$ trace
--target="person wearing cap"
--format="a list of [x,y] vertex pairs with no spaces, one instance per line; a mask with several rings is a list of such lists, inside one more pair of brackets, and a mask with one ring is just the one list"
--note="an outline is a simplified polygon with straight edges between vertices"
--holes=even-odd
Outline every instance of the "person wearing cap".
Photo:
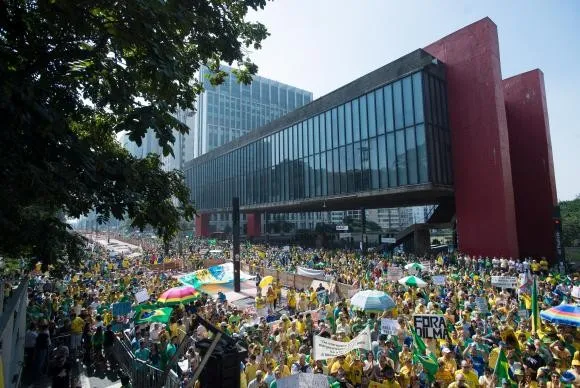
[[579,387],[580,385],[580,351],[576,351],[573,358],[572,363],[572,368],[569,372],[574,376],[574,384],[578,384]]
[[455,357],[453,353],[450,348],[444,347],[442,350],[442,356],[437,360],[440,366],[439,368],[441,372],[439,376],[441,380],[447,384],[451,383],[454,379],[455,372],[457,371],[457,365]]

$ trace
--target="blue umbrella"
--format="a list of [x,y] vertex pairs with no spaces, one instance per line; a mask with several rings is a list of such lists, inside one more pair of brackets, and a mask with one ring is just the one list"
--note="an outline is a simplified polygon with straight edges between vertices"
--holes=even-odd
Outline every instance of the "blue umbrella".
[[364,290],[356,293],[351,299],[351,306],[354,308],[365,311],[382,311],[394,308],[396,304],[393,300],[389,295],[382,291],[372,290]]
[[545,320],[554,324],[559,325],[565,325],[569,326],[580,327],[580,306],[576,305],[566,304],[562,304],[540,312],[540,317]]

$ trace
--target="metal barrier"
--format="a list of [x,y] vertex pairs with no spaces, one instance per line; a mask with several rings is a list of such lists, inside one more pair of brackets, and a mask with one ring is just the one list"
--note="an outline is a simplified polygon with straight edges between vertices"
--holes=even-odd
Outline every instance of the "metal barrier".
[[[0,302],[1,307],[0,324],[0,360],[3,371],[3,380],[0,380],[0,386],[8,388],[19,386],[24,362],[24,342],[26,330],[26,312],[28,301],[27,295],[28,277],[23,278],[15,292],[7,299],[5,304]],[[5,285],[3,281],[0,281],[0,287],[3,291]],[[4,298],[3,293],[0,298]]]

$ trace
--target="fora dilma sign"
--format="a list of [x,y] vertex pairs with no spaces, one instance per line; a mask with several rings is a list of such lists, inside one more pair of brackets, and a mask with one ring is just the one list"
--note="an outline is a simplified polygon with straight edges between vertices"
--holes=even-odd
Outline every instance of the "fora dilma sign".
[[421,338],[440,339],[446,338],[446,329],[445,320],[443,315],[438,315],[425,314],[421,315],[413,315],[414,323],[414,329]]

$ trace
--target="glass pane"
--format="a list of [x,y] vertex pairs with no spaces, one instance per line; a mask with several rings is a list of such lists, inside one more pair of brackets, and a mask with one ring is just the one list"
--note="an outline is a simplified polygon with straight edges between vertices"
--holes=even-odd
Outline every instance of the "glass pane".
[[323,152],[320,155],[320,168],[319,166],[321,185],[321,195],[324,196],[328,195],[327,182],[327,165],[326,154],[327,153]]
[[393,109],[392,90],[392,86],[388,85],[384,89],[385,123],[387,132],[392,132],[394,129],[394,118]]
[[405,125],[407,127],[414,124],[413,109],[413,98],[412,85],[412,81],[411,77],[407,77],[402,80],[403,88],[404,117]]
[[351,106],[352,106],[351,102],[349,102],[344,105],[345,113],[345,129],[346,135],[345,140],[345,144],[349,144],[352,143],[352,117]]
[[[377,140],[380,140],[380,138],[373,138],[369,140],[369,154],[368,154],[371,173],[371,183],[370,187],[373,189],[379,189],[379,174],[378,157]],[[384,135],[382,138],[384,142]]]
[[312,197],[316,196],[316,190],[315,192],[316,187],[315,180],[315,173],[314,156],[310,156],[309,159],[309,172],[310,192],[310,197]]
[[403,111],[402,88],[401,81],[398,81],[393,84],[393,93],[394,111],[395,125],[395,129],[399,129],[403,128],[404,124]]
[[319,129],[319,123],[317,115],[315,118],[310,120],[313,125],[312,132],[314,147],[314,153],[316,153],[320,152]]
[[302,133],[302,123],[298,123],[297,126],[296,131],[297,131],[296,135],[297,139],[298,158],[302,158],[303,156],[303,145],[304,141]]
[[335,136],[335,139],[338,138],[338,143],[334,142],[335,147],[340,145],[341,146],[345,144],[345,122],[344,124],[345,116],[345,110],[344,106],[339,106],[338,108],[337,119],[338,136]]
[[354,157],[353,148],[355,147],[351,144],[346,146],[346,160],[347,182],[347,192],[354,192],[354,178],[355,174],[354,169],[354,160],[353,155]]
[[307,123],[307,128],[308,148],[308,155],[312,155],[314,151],[314,145],[315,143],[313,125],[313,120],[308,118]]
[[326,145],[327,149],[330,149],[337,144],[333,144],[333,140],[332,125],[329,114],[321,114],[321,116],[324,116],[325,125],[326,137]]
[[319,158],[319,154],[315,154],[311,159],[311,163],[313,163],[313,167],[314,185],[315,189],[314,194],[314,196],[320,196],[320,190],[321,188],[319,164],[320,163]]
[[414,107],[415,119],[418,124],[424,121],[423,101],[422,82],[422,73],[418,72],[420,73],[416,73],[412,76],[413,80],[413,87]]
[[306,198],[310,197],[310,187],[309,174],[309,170],[308,157],[304,158],[302,163],[303,165],[303,170],[302,174],[304,187],[304,198]]
[[334,161],[336,166],[337,160],[340,160],[340,192],[342,193],[346,193],[348,189],[347,181],[346,158],[347,158],[346,153],[346,146],[343,146],[339,148],[339,158]]
[[318,136],[320,140],[320,150],[325,152],[326,148],[326,139],[325,124],[324,115],[317,115],[319,116],[315,117],[315,121],[319,122]]
[[355,142],[360,140],[360,122],[359,103],[359,99],[352,101],[352,109],[353,141]]
[[338,195],[341,191],[341,180],[340,159],[339,148],[334,148],[332,154],[333,152],[333,156],[332,160],[333,164],[334,187],[334,193]]
[[395,138],[394,133],[387,133],[387,161],[388,175],[389,187],[395,187],[398,185],[397,180],[396,161]]
[[379,135],[385,133],[385,121],[383,93],[383,89],[379,89],[375,91],[375,98],[376,118],[376,122],[377,132]]
[[399,185],[407,185],[407,173],[406,154],[405,137],[405,133],[402,129],[401,131],[396,131],[396,141],[397,163],[397,173],[398,181]]
[[408,172],[409,184],[418,184],[417,157],[417,153],[415,141],[415,128],[411,127],[406,129],[406,141],[407,163],[407,168]]
[[375,107],[375,93],[373,92],[367,95],[367,99],[368,99],[367,103],[368,121],[368,137],[372,137],[376,136],[377,131],[377,127]]
[[379,185],[380,188],[387,188],[388,186],[387,162],[387,157],[385,141],[385,135],[381,135],[377,138],[378,148],[378,163],[380,184]]
[[310,142],[310,140],[308,136],[307,127],[307,121],[304,121],[301,123],[302,127],[302,137],[303,157],[306,157],[308,154],[308,146]]
[[370,154],[369,156],[370,151],[369,144],[368,140],[361,142],[360,152],[361,164],[361,178],[362,182],[361,187],[362,190],[368,190],[371,186],[370,179],[371,181],[370,160]]
[[360,104],[360,123],[361,135],[361,139],[367,139],[369,135],[368,122],[367,101],[367,97],[366,95],[359,98]]
[[338,115],[337,108],[335,108],[329,113],[331,113],[332,126],[333,140],[334,145],[340,141],[339,137],[340,135],[338,128]]
[[333,154],[332,150],[330,150],[326,152],[327,171],[326,172],[328,184],[328,192],[327,190],[328,195],[332,195],[335,194],[334,189],[334,174],[333,167],[332,154]]
[[363,191],[362,178],[362,162],[361,158],[362,146],[361,141],[353,144],[354,157],[353,176],[354,191]]

